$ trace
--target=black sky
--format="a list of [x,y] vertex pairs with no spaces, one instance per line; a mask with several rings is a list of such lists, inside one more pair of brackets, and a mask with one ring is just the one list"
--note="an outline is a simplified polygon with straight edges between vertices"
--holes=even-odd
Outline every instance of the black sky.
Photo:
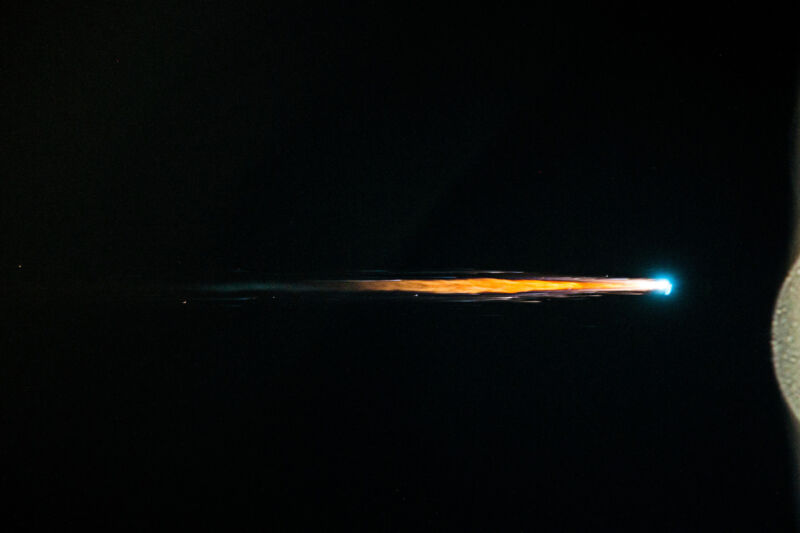
[[[5,433],[4,458],[20,467],[2,481],[23,486],[18,508],[35,515],[71,492],[73,510],[98,497],[114,516],[136,520],[173,504],[179,517],[211,505],[223,515],[269,518],[277,530],[311,519],[381,529],[490,527],[504,518],[521,531],[561,525],[691,530],[716,524],[782,530],[795,523],[785,414],[769,367],[769,323],[772,304],[787,266],[792,213],[790,176],[797,59],[794,23],[787,13],[686,11],[661,6],[631,10],[428,8],[375,4],[365,7],[159,2],[114,6],[18,7],[3,16],[0,231],[4,304],[12,312],[5,363]],[[295,302],[235,310],[154,308],[22,301],[27,286],[56,288],[119,278],[177,279],[243,269],[258,274],[334,273],[373,268],[400,270],[463,268],[522,270],[552,275],[675,276],[676,298],[549,303],[517,307]],[[74,516],[96,520],[90,507]]]

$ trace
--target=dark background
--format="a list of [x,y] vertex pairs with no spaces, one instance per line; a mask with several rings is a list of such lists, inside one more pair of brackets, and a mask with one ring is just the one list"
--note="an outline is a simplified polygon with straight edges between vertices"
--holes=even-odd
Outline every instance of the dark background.
[[[796,524],[794,477],[786,415],[770,366],[769,323],[773,303],[790,258],[792,130],[796,77],[795,28],[788,13],[665,10],[483,9],[367,6],[355,8],[162,2],[122,7],[19,8],[2,17],[0,248],[3,308],[0,403],[4,521],[12,528],[58,523],[258,522],[271,529],[488,529],[787,530]],[[674,276],[674,296],[613,297],[523,304],[281,298],[238,306],[103,297],[106,284],[335,273],[378,268],[397,270],[465,268],[520,270],[552,275]]]

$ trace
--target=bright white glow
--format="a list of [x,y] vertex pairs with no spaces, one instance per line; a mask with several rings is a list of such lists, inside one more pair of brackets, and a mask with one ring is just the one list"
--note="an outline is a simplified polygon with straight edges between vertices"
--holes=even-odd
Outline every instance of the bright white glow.
[[660,290],[662,290],[664,295],[669,295],[672,291],[673,286],[669,279],[664,278],[657,280],[658,285]]

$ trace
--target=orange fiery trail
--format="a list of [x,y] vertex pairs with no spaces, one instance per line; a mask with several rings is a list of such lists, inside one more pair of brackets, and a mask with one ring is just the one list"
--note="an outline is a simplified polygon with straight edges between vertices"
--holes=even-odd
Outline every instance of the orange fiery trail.
[[509,294],[537,292],[578,291],[582,292],[640,292],[661,291],[668,294],[671,289],[669,281],[661,279],[626,279],[584,278],[564,280],[540,279],[465,278],[460,279],[426,279],[362,280],[341,282],[351,291],[408,292],[438,294]]

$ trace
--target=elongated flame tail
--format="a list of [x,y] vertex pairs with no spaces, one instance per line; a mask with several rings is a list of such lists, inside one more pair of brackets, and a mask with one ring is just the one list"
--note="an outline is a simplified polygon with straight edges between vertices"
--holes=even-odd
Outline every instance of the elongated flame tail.
[[634,293],[657,292],[669,294],[672,288],[671,283],[666,279],[628,278],[623,279],[591,278],[534,279],[510,279],[482,277],[478,278],[444,279],[402,279],[380,280],[359,280],[341,281],[336,284],[339,289],[348,291],[403,292],[456,295],[541,293],[571,292],[576,293]]
[[382,294],[396,296],[409,296],[462,301],[539,301],[543,299],[608,294],[631,294],[660,293],[668,296],[672,290],[672,283],[667,279],[634,278],[548,277],[541,278],[517,272],[492,272],[495,276],[470,277],[437,273],[438,277],[418,277],[383,279],[346,279],[240,282],[217,284],[195,288],[200,294],[193,298],[206,298],[212,301],[237,301],[257,299],[266,294],[317,294],[324,293],[345,295],[350,294]]

